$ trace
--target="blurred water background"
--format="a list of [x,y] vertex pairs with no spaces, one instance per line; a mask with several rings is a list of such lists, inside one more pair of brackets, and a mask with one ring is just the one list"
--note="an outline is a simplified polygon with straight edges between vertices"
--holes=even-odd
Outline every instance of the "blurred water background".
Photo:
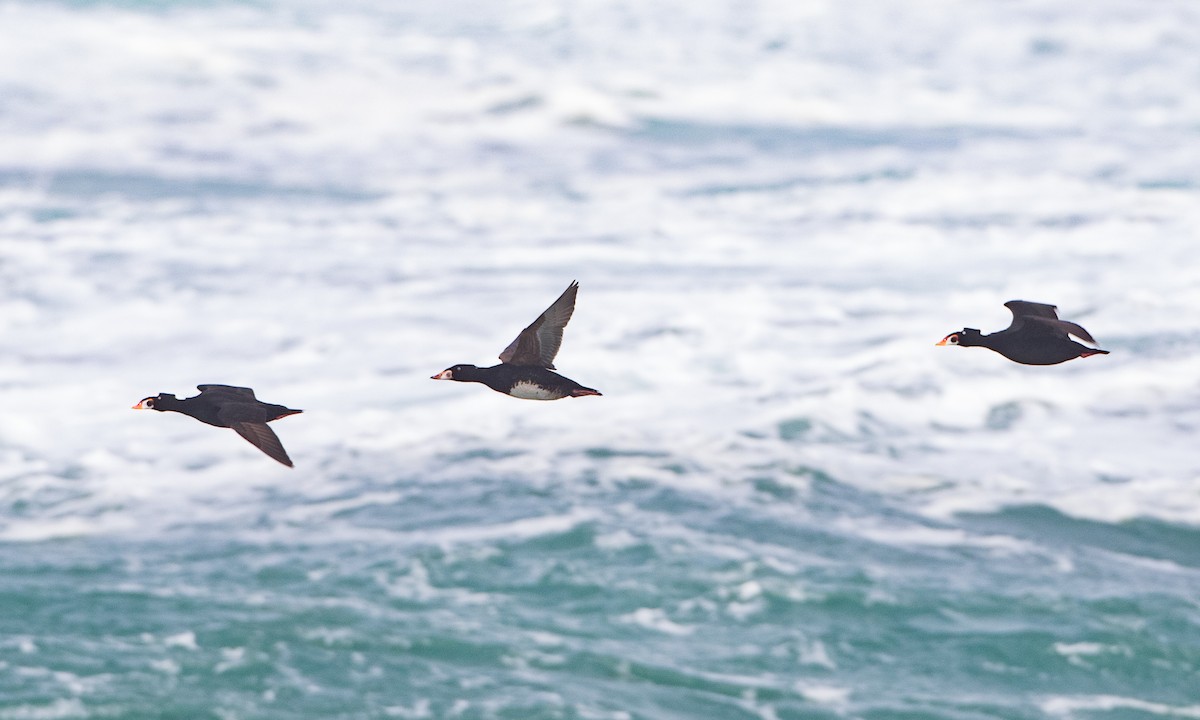
[[[1200,5],[1186,0],[608,2],[285,2],[48,2],[0,1],[0,719],[115,718],[803,719],[1200,718],[1200,247]],[[582,287],[557,366],[606,396],[537,404],[427,377],[456,362],[486,364],[574,278]],[[988,351],[933,348],[951,330],[1005,327],[1008,298],[1053,302],[1113,353],[1049,368],[1019,367]],[[261,399],[307,410],[274,425],[298,466],[289,472],[235,436],[178,416],[128,411],[139,398],[211,382],[253,386]]]

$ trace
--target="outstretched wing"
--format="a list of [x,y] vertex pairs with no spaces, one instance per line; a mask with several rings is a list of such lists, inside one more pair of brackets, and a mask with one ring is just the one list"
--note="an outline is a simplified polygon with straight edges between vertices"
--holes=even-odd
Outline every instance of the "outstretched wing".
[[294,466],[277,436],[266,424],[244,422],[235,423],[231,426],[237,433],[270,457],[289,467]]
[[251,399],[255,399],[255,394],[252,388],[245,387],[231,386],[219,384],[203,384],[196,387],[202,393],[209,392],[234,394]]
[[520,333],[517,338],[498,356],[503,363],[515,365],[539,366],[554,370],[553,361],[561,347],[563,330],[573,314],[579,283],[573,281],[557,300],[532,323]]

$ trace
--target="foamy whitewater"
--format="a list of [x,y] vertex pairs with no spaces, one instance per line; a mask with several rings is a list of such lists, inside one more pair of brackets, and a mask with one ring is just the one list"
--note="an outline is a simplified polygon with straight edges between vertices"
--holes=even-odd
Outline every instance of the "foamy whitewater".
[[[44,2],[0,1],[0,720],[75,718],[406,718],[640,720],[851,718],[1200,718],[1200,75],[1200,6],[1189,0],[627,2]],[[428,376],[456,363],[487,364],[575,278],[582,289],[556,365],[603,396],[537,404]],[[1009,298],[1054,303],[1113,353],[1047,368],[1016,365],[989,351],[933,347],[952,330],[1005,328]],[[253,386],[261,399],[306,410],[273,425],[297,465],[288,471],[233,434],[178,415],[129,411],[140,398],[165,391],[190,396],[201,382]]]

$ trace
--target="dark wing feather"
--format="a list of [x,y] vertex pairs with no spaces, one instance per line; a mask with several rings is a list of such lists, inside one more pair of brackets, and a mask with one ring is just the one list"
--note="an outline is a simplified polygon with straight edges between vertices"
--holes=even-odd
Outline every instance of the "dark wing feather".
[[1050,334],[1061,337],[1071,334],[1090,343],[1096,343],[1092,336],[1081,326],[1075,323],[1059,319],[1054,305],[1025,301],[1014,300],[1004,303],[1013,313],[1013,321],[1008,330],[1015,330],[1019,327],[1023,327],[1027,331]]
[[561,347],[563,330],[573,314],[579,284],[573,281],[557,300],[531,324],[521,332],[518,336],[499,356],[502,363],[514,365],[539,366],[554,370],[553,361]]
[[231,386],[219,384],[203,384],[196,387],[202,393],[208,392],[213,393],[227,393],[242,396],[251,399],[255,399],[255,394],[253,389],[245,387]]
[[225,400],[219,404],[217,412],[217,419],[229,426],[238,423],[266,423],[290,415],[302,412],[279,405],[264,403],[259,401],[247,402]]
[[1000,332],[1014,332],[1026,325],[1025,321],[1032,318],[1038,318],[1057,319],[1056,306],[1042,303],[1016,300],[1011,300],[1003,304],[1012,312],[1013,318],[1008,328]]
[[289,467],[294,466],[277,436],[265,423],[232,423],[232,427],[237,433],[270,457]]
[[1039,317],[1029,317],[1025,319],[1030,329],[1035,329],[1062,337],[1072,334],[1089,343],[1096,344],[1094,338],[1082,326],[1069,321]]
[[1016,300],[1012,300],[1003,304],[1013,313],[1014,320],[1024,317],[1041,317],[1053,319],[1057,319],[1056,306],[1049,304]]

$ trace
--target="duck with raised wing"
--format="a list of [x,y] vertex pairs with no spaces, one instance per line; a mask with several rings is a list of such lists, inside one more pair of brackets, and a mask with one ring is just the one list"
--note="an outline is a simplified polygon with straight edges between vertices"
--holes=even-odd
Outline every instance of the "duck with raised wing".
[[467,364],[455,365],[432,376],[432,379],[482,383],[494,390],[520,399],[541,400],[557,400],[565,397],[600,396],[600,392],[582,385],[555,372],[554,360],[562,343],[563,330],[573,314],[578,288],[578,282],[572,282],[559,298],[517,337],[500,355],[501,364],[482,368]]
[[1054,305],[1025,301],[1013,300],[1005,303],[1014,316],[1011,324],[1004,330],[984,335],[978,329],[968,328],[948,335],[939,342],[937,346],[986,347],[1015,362],[1030,365],[1054,365],[1073,359],[1108,353],[1108,351],[1086,346],[1072,339],[1072,335],[1088,343],[1097,343],[1087,330],[1075,323],[1059,319]]

